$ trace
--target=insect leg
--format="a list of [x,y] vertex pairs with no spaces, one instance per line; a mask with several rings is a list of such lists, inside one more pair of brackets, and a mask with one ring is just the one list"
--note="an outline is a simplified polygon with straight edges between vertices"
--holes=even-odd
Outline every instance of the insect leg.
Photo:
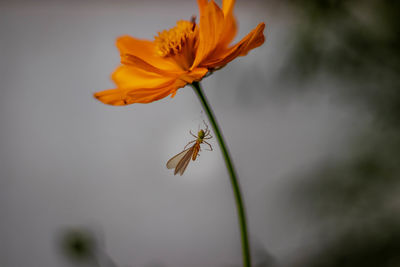
[[189,131],[191,135],[197,139],[198,137],[191,132],[191,130]]
[[209,137],[203,138],[204,139],[212,139],[214,137],[210,135]]
[[186,149],[188,145],[196,141],[197,140],[192,140],[194,141],[190,141],[189,144],[188,142],[184,148],[184,151]]
[[210,131],[207,124],[206,124],[204,120],[203,121],[204,125],[205,123],[206,129],[205,128],[206,135],[210,133]]
[[203,121],[203,122],[206,127],[206,132],[208,130],[208,126],[204,120]]
[[212,144],[210,144],[207,142],[203,140],[203,143],[207,144],[210,148],[209,152],[210,151],[213,151],[213,149],[211,145]]

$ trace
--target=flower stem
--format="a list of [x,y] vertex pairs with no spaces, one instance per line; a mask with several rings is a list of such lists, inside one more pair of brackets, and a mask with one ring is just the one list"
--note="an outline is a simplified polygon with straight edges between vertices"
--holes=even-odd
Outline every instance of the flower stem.
[[243,264],[244,267],[251,267],[251,259],[249,241],[247,230],[245,207],[242,199],[241,192],[239,184],[232,160],[230,156],[221,131],[216,120],[214,113],[209,105],[206,97],[202,90],[199,82],[193,82],[192,85],[207,115],[209,120],[211,123],[222,152],[226,165],[230,178],[235,199],[238,215],[241,237],[242,248]]

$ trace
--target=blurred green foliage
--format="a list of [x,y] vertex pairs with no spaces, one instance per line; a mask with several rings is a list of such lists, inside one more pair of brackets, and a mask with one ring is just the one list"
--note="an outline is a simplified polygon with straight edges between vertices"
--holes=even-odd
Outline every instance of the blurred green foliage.
[[291,42],[293,44],[287,67],[283,73],[285,77],[292,75],[296,80],[305,82],[319,74],[329,75],[351,86],[338,86],[337,91],[351,101],[364,104],[377,115],[380,123],[399,124],[400,120],[400,21],[398,17],[400,13],[400,2],[395,0],[292,0],[291,2],[298,14],[298,26]]
[[367,129],[348,149],[348,155],[339,160],[328,160],[307,173],[294,188],[294,198],[292,203],[317,225],[321,246],[308,256],[304,262],[295,266],[320,267],[353,267],[360,266],[389,267],[400,266],[400,197],[400,87],[400,1],[392,0],[298,0],[290,2],[298,15],[298,26],[292,40],[292,50],[283,75],[293,77],[296,82],[303,84],[302,88],[307,88],[307,81],[323,76],[334,82],[333,93],[349,105],[358,105],[374,119],[371,129]]
[[61,253],[69,259],[78,262],[93,262],[96,256],[97,244],[96,240],[92,233],[86,230],[76,228],[78,229],[68,229],[63,232],[60,237]]
[[400,258],[400,230],[398,221],[393,221],[393,217],[387,220],[379,221],[378,225],[364,226],[354,229],[340,236],[330,243],[310,260],[305,266],[314,267],[352,267],[356,266],[393,267],[399,266]]

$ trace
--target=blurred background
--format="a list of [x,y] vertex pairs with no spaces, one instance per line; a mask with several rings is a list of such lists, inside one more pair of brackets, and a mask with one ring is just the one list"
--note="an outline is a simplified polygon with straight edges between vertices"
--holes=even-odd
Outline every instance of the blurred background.
[[[135,1],[115,0],[53,1],[1,0],[0,9],[0,267],[33,266],[63,266],[232,267],[241,265],[240,240],[233,197],[227,173],[216,140],[210,140],[216,151],[203,151],[199,159],[191,163],[183,176],[175,176],[165,166],[166,161],[181,150],[192,139],[188,130],[196,131],[206,117],[190,87],[180,89],[174,99],[168,98],[146,105],[136,104],[125,107],[106,106],[92,98],[92,93],[114,87],[109,75],[119,63],[119,55],[114,43],[116,37],[126,34],[150,40],[159,31],[173,27],[177,21],[198,14],[197,1]],[[266,22],[266,43],[205,79],[202,84],[219,121],[236,165],[247,208],[254,266],[313,267],[400,266],[399,176],[400,170],[400,49],[400,2],[392,0],[335,0],[237,1],[235,11],[239,24],[238,41],[260,22]]]

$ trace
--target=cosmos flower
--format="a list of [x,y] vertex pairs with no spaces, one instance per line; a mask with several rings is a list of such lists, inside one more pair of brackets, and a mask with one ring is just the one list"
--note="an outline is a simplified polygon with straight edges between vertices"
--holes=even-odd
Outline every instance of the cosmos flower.
[[95,98],[106,104],[118,106],[136,103],[149,103],[163,98],[169,95],[174,96],[177,90],[188,84],[199,81],[210,72],[220,69],[237,57],[246,55],[249,51],[263,44],[264,40],[263,32],[265,24],[261,23],[235,45],[230,45],[237,32],[237,24],[233,14],[234,0],[223,0],[222,9],[212,0],[198,0],[200,17],[198,25],[193,17],[191,21],[179,20],[174,28],[160,32],[152,41],[137,39],[130,36],[123,36],[118,38],[116,44],[121,54],[121,64],[112,75],[112,80],[116,83],[116,88],[99,92],[94,94]]

